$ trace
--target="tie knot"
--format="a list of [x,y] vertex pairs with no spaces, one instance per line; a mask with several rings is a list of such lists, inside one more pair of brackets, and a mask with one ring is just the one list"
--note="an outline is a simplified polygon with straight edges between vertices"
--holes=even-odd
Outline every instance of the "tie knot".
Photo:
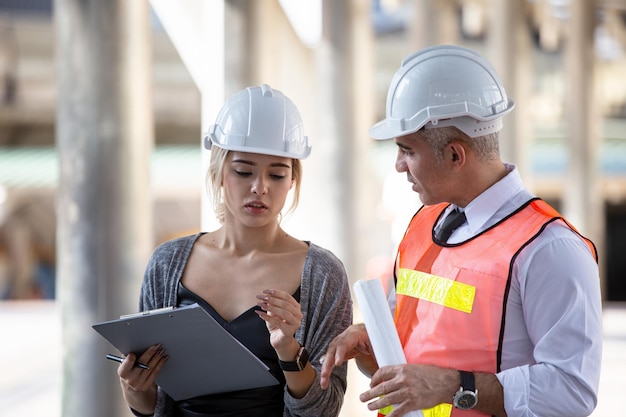
[[436,236],[436,238],[442,242],[446,242],[454,230],[466,221],[466,217],[464,212],[459,211],[458,209],[454,209],[453,211],[448,214],[443,223]]

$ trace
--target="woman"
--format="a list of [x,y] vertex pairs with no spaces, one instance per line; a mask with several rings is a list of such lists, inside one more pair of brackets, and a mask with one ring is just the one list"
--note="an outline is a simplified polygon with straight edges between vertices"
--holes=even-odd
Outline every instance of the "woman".
[[[263,85],[244,89],[227,100],[205,139],[205,146],[212,150],[208,178],[216,214],[221,224],[220,229],[168,241],[155,250],[148,264],[142,285],[139,305],[140,311],[198,303],[235,337],[265,363],[280,384],[275,386],[202,396],[175,402],[154,383],[160,369],[167,364],[167,352],[159,346],[153,346],[139,355],[129,354],[118,370],[124,398],[135,415],[179,416],[333,416],[339,413],[346,388],[346,366],[335,369],[329,389],[321,390],[319,380],[320,361],[330,341],[352,323],[352,304],[345,270],[341,262],[329,251],[311,243],[298,240],[286,233],[280,226],[281,213],[290,190],[294,188],[292,210],[297,205],[301,181],[301,160],[309,155],[308,137],[304,136],[299,112],[292,102],[279,91]],[[133,367],[136,361],[149,365],[149,370]]]

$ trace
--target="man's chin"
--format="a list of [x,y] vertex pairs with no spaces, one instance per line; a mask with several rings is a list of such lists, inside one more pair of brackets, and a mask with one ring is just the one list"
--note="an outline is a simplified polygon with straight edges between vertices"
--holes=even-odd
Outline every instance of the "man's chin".
[[423,193],[419,193],[419,192],[414,190],[418,195],[419,201],[424,205],[432,205],[440,203],[438,202],[440,201],[435,201],[435,200],[431,198],[432,197]]

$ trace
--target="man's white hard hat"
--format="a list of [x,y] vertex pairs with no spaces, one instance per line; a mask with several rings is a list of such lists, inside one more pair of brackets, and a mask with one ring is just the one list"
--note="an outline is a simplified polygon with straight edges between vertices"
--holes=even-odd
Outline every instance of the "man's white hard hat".
[[502,127],[502,116],[513,110],[514,102],[507,97],[504,87],[492,66],[479,53],[467,48],[450,45],[439,45],[423,49],[405,58],[393,78],[388,91],[386,106],[386,118],[373,126],[369,132],[374,139],[381,140],[391,139],[415,132],[422,128],[436,128],[446,126],[454,126],[472,138],[499,131]]
[[228,150],[272,155],[297,159],[304,159],[310,154],[311,148],[308,142],[308,137],[304,135],[303,125],[300,113],[292,101],[281,92],[272,88],[265,83],[259,86],[248,87],[235,94],[225,102],[216,119],[215,123],[211,125],[204,138],[204,145],[208,150],[214,145]]

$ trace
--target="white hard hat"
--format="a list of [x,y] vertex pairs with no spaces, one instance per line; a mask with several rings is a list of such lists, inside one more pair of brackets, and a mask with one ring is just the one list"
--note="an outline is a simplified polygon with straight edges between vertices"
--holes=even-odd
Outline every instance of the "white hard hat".
[[204,147],[209,149],[214,145],[228,150],[272,155],[298,159],[306,158],[310,154],[311,148],[308,143],[308,137],[304,135],[302,119],[298,110],[292,101],[281,92],[272,88],[265,83],[257,87],[248,87],[235,94],[225,102],[217,117],[215,124],[211,125],[204,138]]
[[502,116],[512,110],[514,106],[513,100],[508,99],[505,90],[492,66],[480,55],[474,51],[463,47],[448,45],[440,45],[423,49],[405,58],[393,78],[388,91],[386,106],[386,118],[373,126],[369,132],[372,137],[379,140],[390,139],[415,132],[422,128],[434,128],[446,126],[454,126],[472,138],[499,131],[502,127]]

